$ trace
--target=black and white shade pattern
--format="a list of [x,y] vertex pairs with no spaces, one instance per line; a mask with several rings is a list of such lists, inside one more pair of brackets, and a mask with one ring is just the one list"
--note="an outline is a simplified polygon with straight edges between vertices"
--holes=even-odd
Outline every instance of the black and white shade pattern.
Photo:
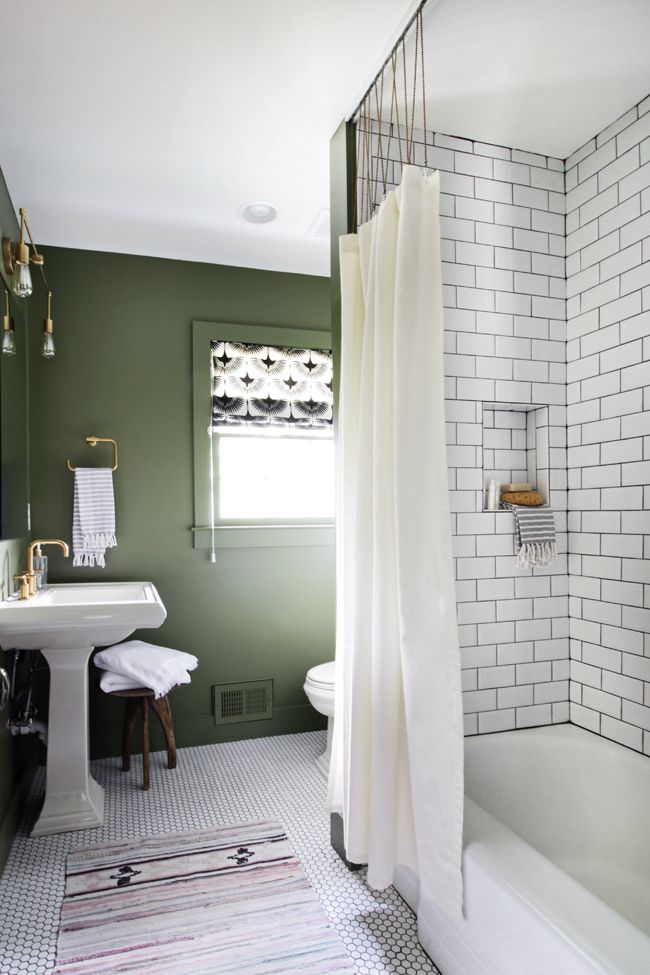
[[332,368],[332,355],[329,350],[293,348],[223,341],[213,341],[211,347],[212,427],[239,426],[299,428],[331,428],[333,420]]

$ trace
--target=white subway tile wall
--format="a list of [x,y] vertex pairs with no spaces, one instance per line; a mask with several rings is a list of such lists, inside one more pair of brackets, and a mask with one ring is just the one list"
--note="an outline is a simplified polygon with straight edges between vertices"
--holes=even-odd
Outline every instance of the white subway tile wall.
[[567,329],[570,639],[570,721],[650,755],[650,99],[645,99],[566,161],[568,322]]
[[[556,159],[427,132],[428,163],[441,171],[441,225],[445,318],[445,356],[447,440],[458,617],[462,660],[466,733],[475,734],[567,721],[569,717],[569,643],[566,502],[566,319],[564,162]],[[506,410],[488,411],[489,423],[484,431],[484,404],[546,408],[534,411],[545,431],[540,435],[550,458],[542,476],[556,514],[559,556],[547,569],[521,571],[515,565],[512,514],[483,512],[484,467],[526,481],[533,441],[527,441],[526,411],[514,416]],[[383,137],[383,154],[388,151],[387,190],[401,179],[398,144]],[[424,165],[424,132],[416,135],[414,163]]]

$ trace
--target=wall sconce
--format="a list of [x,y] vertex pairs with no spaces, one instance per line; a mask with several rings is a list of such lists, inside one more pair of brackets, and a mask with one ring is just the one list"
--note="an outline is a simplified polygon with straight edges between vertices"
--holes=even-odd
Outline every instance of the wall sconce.
[[[28,223],[25,210],[21,207],[19,211],[20,217],[20,239],[16,244],[9,238],[2,238],[2,253],[5,273],[12,278],[12,291],[17,298],[27,298],[32,294],[33,286],[30,268],[30,263],[39,269],[47,295],[47,316],[44,321],[41,354],[46,358],[52,358],[55,354],[53,334],[53,321],[51,315],[51,303],[52,293],[49,289],[44,271],[44,258],[38,251]],[[8,312],[8,293],[5,289],[5,313],[3,319],[2,353],[9,355],[15,354],[15,331]]]

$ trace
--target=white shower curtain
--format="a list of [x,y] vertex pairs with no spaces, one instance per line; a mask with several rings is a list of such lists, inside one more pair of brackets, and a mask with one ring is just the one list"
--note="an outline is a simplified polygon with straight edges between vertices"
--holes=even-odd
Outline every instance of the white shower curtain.
[[463,740],[460,671],[452,563],[444,416],[443,323],[439,221],[439,177],[405,166],[401,187],[387,196],[375,217],[355,234],[341,238],[342,338],[339,427],[338,431],[336,707],[328,808],[342,815],[347,856],[353,862],[368,864],[368,884],[381,890],[392,883],[396,864],[411,866],[419,875],[420,891],[453,917],[462,916]]

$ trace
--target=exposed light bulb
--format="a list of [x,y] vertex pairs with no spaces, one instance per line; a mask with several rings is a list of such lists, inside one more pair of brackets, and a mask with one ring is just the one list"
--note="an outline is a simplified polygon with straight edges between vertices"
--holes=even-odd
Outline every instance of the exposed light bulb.
[[2,330],[3,332],[1,346],[0,346],[2,353],[8,356],[13,356],[16,352],[14,321],[10,314],[9,305],[9,292],[6,287],[4,290],[4,312],[2,322]]
[[12,290],[15,295],[20,298],[25,298],[31,295],[33,288],[30,270],[28,264],[16,263],[12,284]]
[[1,347],[2,354],[9,356],[15,355],[16,351],[15,333],[13,329],[8,329],[3,332]]
[[44,332],[41,349],[41,355],[45,358],[49,359],[55,357],[55,345],[52,333],[50,332]]
[[43,324],[43,336],[41,350],[41,356],[49,360],[55,356],[55,346],[53,336],[53,322],[51,314],[51,303],[52,293],[48,290],[47,297],[47,314]]

